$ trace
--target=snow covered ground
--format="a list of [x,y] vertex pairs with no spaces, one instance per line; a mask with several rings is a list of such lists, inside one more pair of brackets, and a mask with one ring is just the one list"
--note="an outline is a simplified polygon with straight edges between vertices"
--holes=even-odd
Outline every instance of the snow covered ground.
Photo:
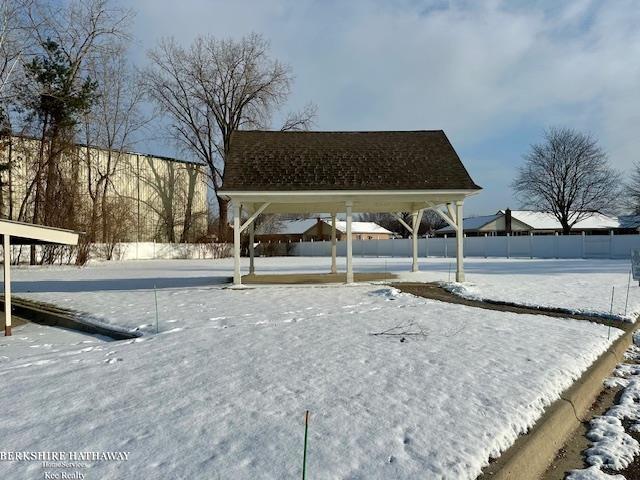
[[[474,479],[489,459],[509,447],[621,332],[614,328],[610,340],[606,327],[588,322],[490,311],[432,301],[403,294],[383,285],[331,286],[266,286],[242,291],[221,287],[229,273],[230,261],[132,261],[84,268],[17,268],[14,274],[16,295],[47,301],[84,311],[99,321],[143,330],[145,337],[119,342],[70,339],[67,346],[45,347],[54,342],[35,331],[17,331],[14,337],[2,339],[0,373],[3,420],[0,425],[5,450],[130,451],[127,462],[98,462],[89,469],[90,478],[288,478],[300,475],[304,410],[311,410],[308,469],[311,478],[415,478]],[[258,259],[263,270],[325,271],[327,259]],[[40,462],[0,462],[0,478],[43,478]],[[509,265],[499,261],[468,263],[470,281],[508,271]],[[448,262],[428,261],[434,281],[448,277]],[[594,278],[574,265],[547,264],[553,273],[572,269],[576,278]],[[529,265],[529,273],[514,273],[512,279],[531,274],[552,284],[556,275],[544,275],[540,266]],[[379,270],[385,259],[356,259],[357,270]],[[623,263],[611,263],[603,276],[624,275]],[[407,270],[408,260],[386,261],[388,270]],[[154,335],[156,318],[154,284],[157,289],[159,335]],[[389,331],[406,335],[372,335]]]
[[[182,316],[179,305],[200,305],[206,310],[202,316],[210,314],[207,292],[227,282],[232,271],[232,259],[217,260],[182,260],[136,261],[100,264],[80,269],[73,267],[39,268],[15,268],[13,289],[16,295],[57,304],[93,314],[94,320],[134,328],[142,326],[143,331],[155,329],[155,301],[152,289],[158,287],[159,321],[180,323]],[[632,280],[627,301],[629,262],[624,260],[580,260],[465,259],[466,283],[450,285],[459,294],[475,298],[483,298],[536,306],[552,307],[604,315],[610,313],[612,288],[615,287],[613,314],[619,318],[634,319],[640,312],[640,286]],[[451,282],[455,279],[455,259],[432,258],[421,261],[421,273],[409,273],[411,259],[393,258],[354,258],[355,271],[397,272],[403,280]],[[277,258],[257,258],[257,273],[327,272],[330,259],[314,257],[283,257]],[[344,259],[339,258],[338,268],[344,268]],[[220,303],[214,308],[225,309]]]

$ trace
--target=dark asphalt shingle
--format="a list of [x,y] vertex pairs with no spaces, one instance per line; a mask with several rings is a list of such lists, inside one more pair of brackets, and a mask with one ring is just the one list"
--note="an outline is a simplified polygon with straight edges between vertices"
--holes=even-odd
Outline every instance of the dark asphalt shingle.
[[223,191],[291,191],[314,190],[417,190],[440,189],[479,189],[469,175],[443,131],[332,132],[237,131],[233,134],[224,174]]

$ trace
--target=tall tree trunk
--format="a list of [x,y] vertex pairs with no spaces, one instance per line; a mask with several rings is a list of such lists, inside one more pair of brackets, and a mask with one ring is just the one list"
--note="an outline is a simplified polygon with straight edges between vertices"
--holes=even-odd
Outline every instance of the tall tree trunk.
[[229,201],[221,197],[222,196],[217,196],[218,208],[219,212],[218,219],[218,240],[221,242],[226,242],[228,237],[228,207]]
[[108,191],[109,183],[109,176],[111,171],[112,155],[112,151],[113,150],[109,149],[108,154],[106,171],[107,173],[104,178],[104,184],[102,187],[102,202],[101,206],[102,224],[102,242],[106,244],[108,240],[109,220],[109,216],[107,210],[108,205],[107,200]]
[[[36,168],[36,172],[35,193],[32,223],[39,224],[40,216],[40,205],[42,201],[42,173],[44,166],[44,153],[46,137],[46,133],[48,128],[48,117],[45,117],[43,123],[41,134],[38,161]],[[36,265],[36,250],[35,245],[30,245],[30,265]]]
[[189,236],[193,221],[193,201],[197,179],[198,169],[195,167],[186,166],[186,171],[188,184],[187,195],[187,200],[184,217],[183,227],[180,240],[180,243],[185,243],[189,240]]

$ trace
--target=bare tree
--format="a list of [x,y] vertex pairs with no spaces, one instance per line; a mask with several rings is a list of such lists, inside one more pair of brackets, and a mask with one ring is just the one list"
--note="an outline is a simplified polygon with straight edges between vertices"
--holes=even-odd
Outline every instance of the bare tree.
[[30,0],[0,0],[0,104],[2,108],[1,114],[3,123],[7,123],[9,119],[7,109],[15,94],[13,85],[19,78],[21,64],[20,60],[30,48],[31,26],[27,19],[27,12],[32,3]]
[[64,54],[67,61],[72,67],[71,77],[75,78],[80,75],[90,59],[99,57],[109,51],[117,50],[119,46],[117,41],[128,40],[130,36],[129,31],[131,21],[134,15],[132,10],[122,8],[115,6],[113,0],[72,0],[65,3],[40,0],[32,0],[27,5],[27,16],[36,45],[42,45],[49,41],[56,43]]
[[[208,166],[210,178],[218,202],[218,237],[226,240],[228,227],[227,216],[227,200],[217,195],[222,183],[225,161],[228,153],[233,132],[243,128],[263,128],[269,124],[272,115],[286,100],[289,95],[292,79],[290,68],[270,56],[268,42],[260,35],[252,34],[239,40],[226,39],[222,40],[208,36],[198,37],[187,50],[171,39],[162,40],[156,48],[149,53],[151,64],[145,75],[149,95],[169,119],[172,132],[181,147]],[[311,124],[316,109],[308,106],[302,113],[290,115],[285,124],[288,129],[303,128]]]
[[317,113],[317,106],[312,103],[308,103],[302,110],[298,111],[290,112],[285,119],[283,124],[281,127],[281,131],[305,131],[310,129],[314,124]]
[[619,194],[620,174],[609,165],[606,154],[594,138],[569,128],[550,128],[545,132],[544,141],[531,146],[531,151],[524,156],[525,161],[512,185],[516,195],[526,207],[552,212],[562,226],[564,234],[568,234],[573,226],[579,221],[592,216],[595,212],[610,211]]
[[633,214],[640,215],[640,162],[636,162],[632,171],[630,179],[624,186],[625,200],[624,204]]
[[[70,182],[63,178],[65,171],[62,165],[66,158],[74,155],[78,120],[91,106],[95,99],[96,80],[90,77],[88,66],[90,60],[113,49],[117,40],[128,38],[127,28],[131,15],[130,11],[113,7],[110,0],[73,0],[63,3],[32,0],[25,3],[25,16],[29,29],[33,50],[26,55],[30,61],[22,63],[26,81],[20,88],[20,93],[23,115],[21,119],[24,129],[28,128],[39,137],[40,143],[37,156],[37,167],[27,191],[34,196],[31,209],[33,222],[66,227],[75,227],[74,201],[64,201],[73,198],[77,187],[77,179],[72,178]],[[35,263],[35,249],[31,249],[31,262]],[[72,171],[77,172],[77,165],[71,166]]]
[[86,164],[87,186],[92,205],[91,213],[87,233],[92,242],[97,240],[98,231],[101,231],[101,241],[106,243],[108,234],[113,229],[106,223],[118,220],[108,213],[108,198],[110,191],[114,195],[119,194],[113,188],[112,179],[120,167],[122,157],[135,141],[135,136],[149,124],[150,116],[141,114],[141,107],[144,98],[142,86],[126,59],[126,45],[122,43],[108,50],[104,50],[95,58],[90,60],[88,70],[92,78],[100,78],[96,92],[97,98],[91,110],[83,117],[82,128],[85,143],[103,148],[106,152],[100,156],[96,150],[87,148],[83,150],[82,161]]

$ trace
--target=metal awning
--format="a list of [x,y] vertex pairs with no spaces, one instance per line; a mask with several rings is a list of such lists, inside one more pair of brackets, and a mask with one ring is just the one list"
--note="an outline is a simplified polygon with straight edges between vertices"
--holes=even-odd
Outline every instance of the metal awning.
[[77,245],[78,241],[79,233],[74,231],[15,221],[0,219],[0,237],[2,237],[3,251],[3,265],[5,316],[5,336],[11,336],[11,277],[10,273],[11,257],[11,245],[53,244],[72,245]]

